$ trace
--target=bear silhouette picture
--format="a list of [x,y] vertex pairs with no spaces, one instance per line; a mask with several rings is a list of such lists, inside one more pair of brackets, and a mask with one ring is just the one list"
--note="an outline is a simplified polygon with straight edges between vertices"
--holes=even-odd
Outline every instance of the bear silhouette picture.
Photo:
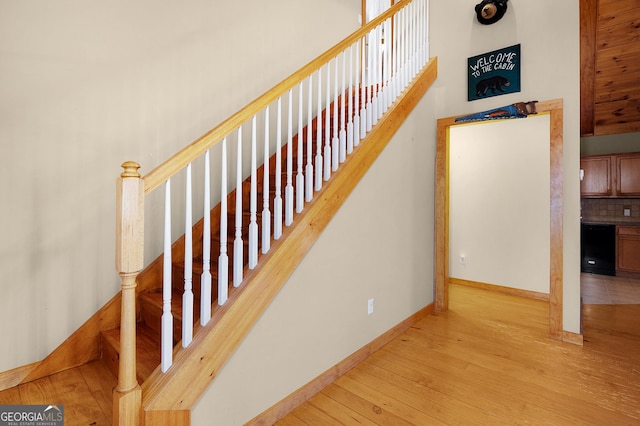
[[509,80],[505,77],[499,75],[492,77],[479,81],[476,85],[476,96],[480,97],[487,95],[488,90],[491,90],[491,93],[495,95],[498,91],[504,93],[505,93],[504,87],[508,87],[510,84]]

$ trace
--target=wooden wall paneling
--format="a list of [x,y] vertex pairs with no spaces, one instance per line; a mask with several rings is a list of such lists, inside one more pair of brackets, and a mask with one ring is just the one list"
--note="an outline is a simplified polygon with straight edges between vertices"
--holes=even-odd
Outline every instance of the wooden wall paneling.
[[580,65],[581,69],[580,84],[580,132],[581,136],[588,136],[594,134],[594,116],[593,112],[594,104],[595,57],[597,5],[596,0],[580,0]]
[[593,115],[595,135],[626,133],[640,131],[640,93],[637,83],[640,79],[640,19],[640,1],[597,0],[595,59],[594,99]]
[[599,28],[620,25],[630,21],[640,19],[640,5],[637,1],[619,0],[598,0],[598,24]]
[[640,90],[637,83],[640,79],[640,2],[620,0],[580,0],[581,76],[581,136],[603,135],[636,132],[640,131]]

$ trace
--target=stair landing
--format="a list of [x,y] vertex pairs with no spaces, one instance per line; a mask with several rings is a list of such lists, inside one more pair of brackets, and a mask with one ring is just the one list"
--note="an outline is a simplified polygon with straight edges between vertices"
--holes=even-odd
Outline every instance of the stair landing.
[[38,380],[0,391],[0,405],[28,404],[39,405],[64,405],[65,425],[69,426],[82,425],[111,425],[113,420],[112,409],[113,400],[112,391],[117,385],[117,379],[100,359]]

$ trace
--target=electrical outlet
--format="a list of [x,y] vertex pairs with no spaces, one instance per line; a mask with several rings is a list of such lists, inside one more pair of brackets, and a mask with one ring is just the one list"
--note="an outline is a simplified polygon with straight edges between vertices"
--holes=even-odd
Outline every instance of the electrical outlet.
[[465,265],[466,263],[466,255],[462,254],[460,256],[460,264]]
[[368,300],[368,313],[369,315],[373,313],[374,311],[374,299],[372,298]]
[[624,206],[623,209],[623,214],[626,218],[627,217],[631,216],[631,207],[629,206]]

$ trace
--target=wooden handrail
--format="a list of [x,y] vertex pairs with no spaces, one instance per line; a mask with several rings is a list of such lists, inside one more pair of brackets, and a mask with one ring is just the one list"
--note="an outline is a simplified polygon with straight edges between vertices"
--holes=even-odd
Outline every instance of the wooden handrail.
[[318,69],[372,30],[408,4],[412,0],[401,0],[386,11],[301,68],[214,128],[158,166],[148,173],[143,178],[145,185],[145,194],[148,194],[219,142],[234,130],[275,101],[283,94],[294,87]]

